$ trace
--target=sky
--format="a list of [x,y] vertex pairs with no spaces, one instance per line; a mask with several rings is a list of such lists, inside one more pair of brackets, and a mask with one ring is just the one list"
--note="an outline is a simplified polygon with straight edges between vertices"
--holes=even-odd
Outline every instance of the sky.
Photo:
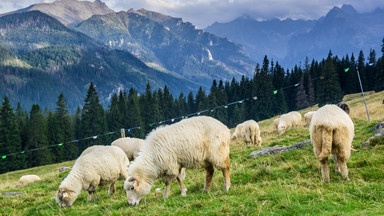
[[[360,13],[365,13],[370,12],[378,8],[384,9],[384,0],[101,0],[110,8],[117,12],[122,10],[126,11],[132,8],[136,10],[143,8],[153,11],[159,12],[163,14],[182,18],[201,29],[216,22],[228,22],[237,18],[243,15],[248,15],[259,20],[264,20],[276,18],[281,19],[291,18],[292,19],[317,19],[324,15],[335,6],[340,7],[344,4],[350,4]],[[0,14],[24,8],[37,3],[49,3],[55,0],[0,0]]]

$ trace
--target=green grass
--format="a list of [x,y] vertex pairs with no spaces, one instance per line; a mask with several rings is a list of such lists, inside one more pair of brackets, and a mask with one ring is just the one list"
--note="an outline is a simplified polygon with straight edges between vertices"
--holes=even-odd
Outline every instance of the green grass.
[[[172,184],[170,197],[164,200],[162,196],[164,185],[161,179],[157,180],[149,195],[142,199],[139,206],[129,207],[123,188],[123,180],[118,180],[116,192],[113,196],[108,196],[108,187],[101,187],[97,189],[100,201],[86,202],[87,192],[82,192],[71,208],[60,208],[55,201],[54,197],[62,178],[69,172],[59,173],[58,169],[63,166],[73,166],[73,161],[7,173],[0,175],[0,192],[24,192],[26,196],[5,197],[0,195],[0,215],[151,215],[384,215],[384,147],[382,139],[368,147],[361,147],[362,143],[375,133],[368,130],[383,119],[369,122],[362,118],[353,118],[355,125],[355,136],[352,144],[357,151],[353,152],[348,163],[350,181],[346,182],[342,180],[341,175],[334,172],[334,163],[330,159],[330,183],[321,182],[320,166],[313,153],[312,144],[301,149],[269,156],[249,157],[250,152],[270,146],[281,145],[291,145],[297,142],[309,139],[308,128],[301,127],[293,129],[282,135],[270,128],[274,118],[260,122],[263,139],[263,146],[244,149],[244,142],[238,141],[231,143],[231,188],[229,192],[224,191],[222,172],[215,170],[211,192],[203,192],[205,170],[187,170],[187,175],[185,181],[188,191],[186,197],[182,197],[177,182]],[[26,174],[36,174],[42,177],[42,181],[29,184],[24,187],[16,188],[18,177]],[[160,193],[155,191],[156,188],[163,188]]]

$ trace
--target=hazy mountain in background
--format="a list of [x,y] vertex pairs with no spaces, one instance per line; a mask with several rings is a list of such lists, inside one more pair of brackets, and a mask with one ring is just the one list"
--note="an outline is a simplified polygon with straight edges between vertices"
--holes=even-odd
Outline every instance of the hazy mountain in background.
[[180,18],[175,18],[142,9],[137,11],[131,9],[128,11],[122,11],[115,13],[104,15],[96,15],[80,23],[75,29],[113,48],[128,50],[150,65],[176,72],[185,78],[200,83],[205,87],[210,86],[213,79],[220,79],[229,80],[235,77],[239,79],[242,75],[250,76],[254,69],[255,64],[247,55],[244,51],[241,46],[235,44],[226,39],[218,37],[214,35],[198,29],[190,23],[184,21]]
[[325,58],[330,50],[336,55],[342,56],[353,53],[357,56],[361,49],[367,57],[370,49],[375,49],[378,53],[380,50],[381,42],[384,36],[384,12],[381,8],[370,13],[360,14],[350,5],[345,5],[340,8],[335,7],[324,16],[317,20],[308,20],[310,21],[288,19],[282,20],[277,19],[265,21],[258,21],[248,16],[241,17],[229,23],[215,23],[205,29],[210,32],[219,36],[226,37],[238,44],[242,44],[253,60],[260,63],[265,55],[280,63],[283,67],[293,67],[304,61],[307,56],[311,59],[320,59]]
[[102,15],[116,12],[106,6],[106,4],[99,0],[95,0],[94,2],[85,1],[69,0],[58,0],[51,3],[45,3],[35,4],[23,9],[3,14],[0,14],[0,16],[7,15],[15,13],[19,13],[36,10],[40,11],[53,17],[57,19],[65,25],[70,25],[72,26],[77,24],[84,20],[85,20],[94,15]]
[[167,85],[174,95],[184,92],[195,91],[200,85],[185,79],[175,73],[160,71],[149,67],[129,52],[122,50],[114,50],[94,40],[82,33],[71,30],[55,19],[38,11],[31,12],[19,13],[0,17],[0,97],[7,95],[14,106],[19,100],[25,109],[29,109],[33,103],[53,109],[59,93],[63,93],[67,99],[69,107],[72,111],[82,104],[86,94],[88,86],[91,82],[95,83],[102,104],[107,105],[112,94],[122,89],[134,88],[143,93],[148,82],[154,90]]

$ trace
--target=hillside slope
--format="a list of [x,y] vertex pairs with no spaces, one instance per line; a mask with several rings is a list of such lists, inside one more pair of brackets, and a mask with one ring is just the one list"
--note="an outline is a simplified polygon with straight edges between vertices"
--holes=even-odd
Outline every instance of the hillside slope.
[[107,105],[111,95],[121,89],[128,89],[133,88],[143,93],[148,82],[153,89],[163,88],[165,84],[171,89],[174,96],[182,92],[196,91],[200,85],[183,78],[178,74],[152,68],[127,51],[119,50],[114,50],[92,39],[84,34],[71,30],[55,19],[38,11],[31,12],[21,13],[0,17],[0,49],[1,53],[0,64],[0,97],[8,96],[14,107],[19,100],[23,108],[29,110],[32,104],[38,104],[43,107],[53,108],[59,94],[63,93],[67,100],[69,109],[73,111],[79,106],[81,106],[89,84],[93,82],[97,87],[98,94],[103,105]]
[[[33,214],[52,215],[104,214],[113,215],[194,215],[203,214],[215,215],[220,214],[241,215],[380,215],[384,210],[384,187],[383,183],[384,173],[383,167],[384,163],[384,145],[361,147],[361,143],[374,134],[368,130],[380,121],[384,121],[382,101],[384,97],[384,91],[367,95],[368,108],[371,112],[371,123],[366,120],[365,113],[357,114],[353,119],[355,126],[355,135],[353,144],[357,151],[353,152],[348,163],[350,182],[344,182],[339,174],[335,174],[333,170],[334,163],[331,161],[330,183],[323,183],[321,179],[320,166],[313,153],[312,146],[275,155],[250,158],[249,153],[260,148],[252,148],[244,149],[244,143],[239,141],[231,143],[231,188],[229,192],[225,192],[223,188],[223,177],[218,170],[214,175],[211,192],[203,192],[204,174],[203,170],[188,170],[185,182],[188,189],[187,197],[181,197],[177,183],[173,183],[171,187],[171,196],[165,200],[162,197],[162,192],[156,192],[155,189],[165,187],[161,180],[157,180],[149,195],[144,198],[139,206],[132,207],[128,205],[123,186],[123,180],[118,180],[116,192],[111,198],[108,194],[108,187],[102,187],[97,190],[100,201],[86,203],[87,193],[82,192],[72,207],[64,209],[59,207],[53,198],[62,179],[68,172],[59,174],[58,169],[62,166],[73,166],[73,161],[7,173],[0,175],[0,192],[24,192],[25,196],[8,197],[0,196],[0,214],[7,215],[29,215]],[[263,138],[263,148],[275,145],[289,145],[309,138],[308,128],[300,127],[281,135],[273,131],[273,118],[259,122]],[[36,174],[42,176],[42,181],[22,187],[16,188],[17,181],[20,176],[26,174]],[[358,113],[362,104],[362,98],[358,95],[349,95],[344,98],[349,105],[352,113]],[[312,107],[301,111],[302,114],[318,107]]]

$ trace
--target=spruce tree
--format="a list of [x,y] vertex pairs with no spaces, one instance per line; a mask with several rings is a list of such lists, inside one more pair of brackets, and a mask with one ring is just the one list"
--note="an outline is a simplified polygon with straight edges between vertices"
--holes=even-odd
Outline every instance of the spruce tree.
[[17,154],[4,158],[0,158],[0,173],[2,173],[14,170],[21,169],[25,167],[25,161],[24,156],[19,154],[22,150],[20,134],[15,113],[14,112],[10,105],[9,100],[7,96],[5,96],[1,107],[0,108],[0,149],[1,157],[7,154],[17,153]]
[[304,80],[304,74],[303,74],[300,80],[300,84],[299,84],[296,96],[296,105],[297,109],[302,109],[306,107],[308,107],[309,103],[308,100],[308,96],[305,91]]
[[377,70],[375,78],[375,85],[374,90],[376,91],[380,91],[384,90],[384,39],[383,37],[382,43],[382,47],[381,52],[382,50],[382,56],[378,61],[377,66]]
[[129,91],[127,103],[127,124],[124,126],[128,127],[124,129],[136,128],[135,129],[128,131],[128,132],[127,136],[140,138],[144,138],[145,133],[144,132],[143,123],[140,106],[138,93],[132,87]]
[[339,83],[339,80],[338,75],[336,71],[334,63],[330,54],[324,63],[324,64],[322,68],[321,73],[319,84],[318,100],[319,106],[320,107],[326,104],[335,104],[341,101],[343,97],[343,93]]
[[107,132],[107,125],[103,107],[102,106],[99,101],[99,98],[95,86],[91,83],[87,93],[87,97],[86,97],[84,106],[82,110],[81,121],[81,137],[85,138],[90,137],[94,137],[80,143],[79,147],[80,153],[89,146],[94,145],[105,145],[108,143],[106,138],[103,136],[97,136]]
[[30,113],[30,117],[28,127],[28,138],[26,148],[30,151],[26,153],[28,158],[27,159],[27,163],[29,167],[39,166],[49,164],[53,162],[53,157],[50,149],[46,147],[49,145],[47,137],[47,123],[41,110],[38,104],[33,104]]
[[[55,148],[56,152],[56,161],[59,162],[76,158],[78,153],[78,149],[76,143],[67,143],[72,140],[73,140],[74,136],[69,113],[66,101],[63,94],[61,92],[56,103],[56,108],[55,112],[53,116],[56,125],[51,128],[54,128],[52,135],[52,143],[58,144],[59,146]],[[60,145],[59,144],[63,143],[63,145]]]

